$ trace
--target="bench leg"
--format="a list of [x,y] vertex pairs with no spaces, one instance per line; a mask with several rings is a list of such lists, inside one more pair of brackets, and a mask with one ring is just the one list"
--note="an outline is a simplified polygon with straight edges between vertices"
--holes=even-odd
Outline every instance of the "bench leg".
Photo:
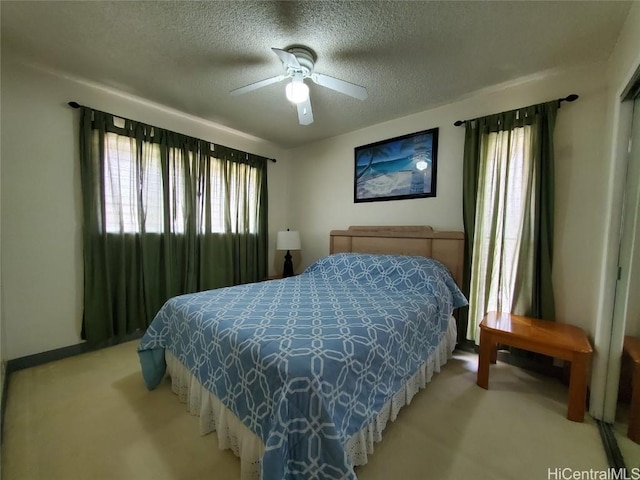
[[490,364],[493,357],[493,344],[492,335],[481,329],[480,334],[480,340],[479,355],[477,377],[477,385],[488,390],[489,370]]
[[571,362],[569,393],[567,419],[577,422],[583,422],[586,406],[587,377],[588,373],[587,369],[589,356],[588,354],[576,353]]

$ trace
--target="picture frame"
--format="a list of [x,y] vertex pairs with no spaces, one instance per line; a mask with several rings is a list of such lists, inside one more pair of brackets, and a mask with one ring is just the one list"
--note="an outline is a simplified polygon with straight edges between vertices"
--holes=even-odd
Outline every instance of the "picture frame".
[[437,174],[438,128],[433,128],[357,147],[354,150],[354,203],[436,197]]

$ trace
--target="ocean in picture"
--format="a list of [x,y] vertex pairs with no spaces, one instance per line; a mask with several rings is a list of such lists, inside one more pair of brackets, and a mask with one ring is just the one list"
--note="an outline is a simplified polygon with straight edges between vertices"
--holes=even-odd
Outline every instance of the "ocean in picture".
[[431,194],[432,178],[431,135],[423,135],[420,143],[417,147],[414,138],[410,141],[400,140],[359,150],[356,154],[356,198],[360,200],[404,196]]

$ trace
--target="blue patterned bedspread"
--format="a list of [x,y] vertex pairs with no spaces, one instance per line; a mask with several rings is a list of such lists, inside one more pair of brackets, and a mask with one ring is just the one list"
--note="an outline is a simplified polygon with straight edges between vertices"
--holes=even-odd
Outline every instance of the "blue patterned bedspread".
[[446,268],[436,261],[419,257],[359,254],[335,254],[320,260],[295,277],[178,296],[166,302],[142,338],[139,348],[144,378],[149,388],[154,388],[164,376],[164,349],[168,349],[208,390],[212,392],[250,429],[264,441],[266,448],[262,463],[262,479],[267,480],[300,479],[356,479],[344,448],[347,439],[371,422],[390,398],[421,366],[443,338],[453,309],[468,304]]

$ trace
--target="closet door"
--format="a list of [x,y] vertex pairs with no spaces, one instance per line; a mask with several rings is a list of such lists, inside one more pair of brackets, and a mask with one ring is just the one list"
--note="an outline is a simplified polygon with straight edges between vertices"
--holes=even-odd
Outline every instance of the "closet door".
[[[632,130],[627,182],[627,189],[625,193],[625,203],[623,217],[623,228],[620,259],[619,264],[621,268],[621,282],[624,277],[627,284],[623,290],[626,294],[626,303],[624,312],[625,324],[625,335],[640,336],[640,280],[640,97],[636,97],[634,104],[634,112]],[[616,290],[616,303],[618,294]]]
[[[633,105],[633,115],[630,138],[621,226],[620,246],[618,262],[619,272],[615,295],[612,336],[612,352],[621,352],[622,339],[624,335],[640,336],[640,273],[640,97],[636,96]],[[620,356],[610,357],[604,408],[604,421],[614,422],[617,403],[618,385],[620,369]],[[614,346],[613,341],[620,344]]]

